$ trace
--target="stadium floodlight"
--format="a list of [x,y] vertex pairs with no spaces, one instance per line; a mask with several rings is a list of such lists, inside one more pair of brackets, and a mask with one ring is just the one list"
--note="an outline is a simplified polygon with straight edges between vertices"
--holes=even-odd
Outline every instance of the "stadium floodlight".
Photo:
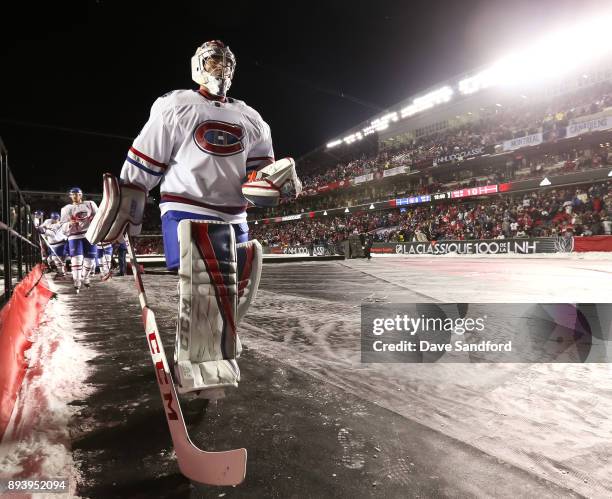
[[539,185],[542,186],[547,186],[551,185],[551,182],[546,176],[540,183]]
[[328,143],[326,147],[328,148],[332,148],[337,146],[341,144],[343,140],[339,139]]
[[377,131],[381,131],[386,129],[390,126],[389,125],[388,121],[384,121],[379,123],[375,126],[375,130]]
[[364,136],[370,135],[371,134],[376,132],[374,131],[376,131],[374,127],[370,125],[362,130]]
[[346,144],[350,144],[358,140],[362,140],[364,136],[361,132],[357,132],[343,138],[342,141],[346,143]]
[[460,81],[458,85],[460,92],[465,95],[493,86],[531,83],[559,77],[595,60],[611,51],[612,47],[608,33],[612,20],[612,11],[602,13],[594,18],[575,23],[571,26],[552,32],[500,59],[488,68]]
[[397,112],[391,112],[371,122],[371,125],[376,126],[377,123],[392,121],[398,121]]
[[472,94],[480,90],[488,87],[495,83],[494,79],[495,75],[494,68],[489,68],[463,80],[459,81],[458,87],[461,94],[466,95]]
[[[328,148],[336,146],[343,142],[349,144],[378,131],[386,130],[391,122],[395,122],[450,101],[456,91],[463,95],[469,95],[484,89],[497,86],[529,85],[536,84],[559,77],[594,63],[603,56],[612,53],[612,43],[608,34],[609,28],[612,24],[612,9],[602,12],[595,18],[572,23],[563,29],[552,32],[500,58],[489,66],[470,76],[452,84],[447,85],[414,99],[411,103],[399,111],[389,112],[373,121],[361,131],[361,138],[351,134],[340,141],[336,140],[329,143]],[[588,78],[588,73],[584,72],[581,77]],[[522,99],[528,98],[521,94]],[[481,106],[480,111],[486,110]]]
[[402,109],[400,112],[401,117],[404,118],[412,116],[420,112],[431,108],[437,105],[450,101],[454,92],[452,88],[447,85],[424,95],[413,100],[412,104]]
[[391,112],[384,115],[374,120],[370,124],[370,126],[364,129],[364,134],[367,131],[371,133],[370,130],[379,131],[387,129],[390,121],[395,122],[399,121],[398,112]]

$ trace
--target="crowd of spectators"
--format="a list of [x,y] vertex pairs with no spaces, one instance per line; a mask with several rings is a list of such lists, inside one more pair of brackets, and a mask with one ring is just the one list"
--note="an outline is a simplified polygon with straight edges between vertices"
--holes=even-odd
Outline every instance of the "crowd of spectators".
[[437,193],[461,188],[482,186],[514,181],[520,181],[532,178],[540,178],[545,175],[560,175],[612,165],[612,148],[608,142],[593,148],[575,149],[564,153],[548,154],[527,158],[519,152],[509,158],[505,166],[499,168],[491,166],[481,168],[477,174],[467,169],[453,172],[449,181],[445,182],[435,181],[425,185],[403,183],[399,180],[391,184],[365,184],[361,187],[348,190],[337,190],[317,196],[299,198],[290,203],[282,204],[278,207],[256,212],[255,218],[263,218],[288,215],[303,212],[314,211],[343,206],[353,206],[395,198]]
[[337,166],[322,173],[311,175],[306,175],[302,179],[304,189],[316,188],[318,186],[341,180],[354,178],[369,173],[382,171],[399,166],[405,166],[411,164],[410,152],[402,148],[398,151],[381,151],[376,157],[370,158],[364,157],[345,163],[338,164]]
[[164,254],[164,250],[163,241],[161,237],[155,236],[138,236],[133,239],[136,254],[145,255],[147,254],[160,255]]
[[274,224],[251,226],[251,237],[259,239],[265,246],[295,246],[326,243],[331,244],[341,242],[352,234],[369,233],[375,241],[386,242],[510,238],[555,236],[570,233],[576,236],[612,234],[612,183],[598,183],[587,187],[550,189],[545,191],[535,191],[522,195],[497,195],[471,202],[430,204],[412,208],[373,212],[363,211],[342,217],[318,218]]
[[559,137],[571,119],[599,112],[612,105],[612,83],[605,82],[584,90],[568,95],[561,96],[546,103],[519,102],[512,107],[497,107],[482,111],[478,119],[454,128],[449,128],[436,133],[419,138],[386,150],[373,157],[364,157],[345,163],[341,163],[322,173],[303,175],[303,185],[307,189],[332,182],[349,179],[371,172],[380,172],[396,166],[409,166],[450,154],[471,149],[498,145],[507,140],[521,137],[542,131],[544,135],[550,138]]

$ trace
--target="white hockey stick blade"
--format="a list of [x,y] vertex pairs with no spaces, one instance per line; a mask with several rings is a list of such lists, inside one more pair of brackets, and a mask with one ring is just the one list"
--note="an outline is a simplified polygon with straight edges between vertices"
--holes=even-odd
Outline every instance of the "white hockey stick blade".
[[178,400],[177,393],[157,327],[154,313],[148,306],[140,272],[133,248],[126,236],[126,241],[142,309],[142,315],[147,341],[155,371],[167,421],[181,473],[191,480],[203,484],[223,486],[234,486],[239,484],[245,479],[246,471],[247,451],[243,448],[217,452],[204,451],[195,446],[190,439],[185,424],[183,415]]

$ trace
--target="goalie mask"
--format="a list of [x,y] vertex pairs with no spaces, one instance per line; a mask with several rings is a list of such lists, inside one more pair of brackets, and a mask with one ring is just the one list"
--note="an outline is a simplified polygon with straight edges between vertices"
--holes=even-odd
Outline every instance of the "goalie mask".
[[216,40],[206,42],[198,48],[191,60],[192,74],[192,79],[197,83],[205,87],[211,94],[224,97],[229,89],[233,77],[236,64],[236,60],[234,55],[229,48],[223,42]]

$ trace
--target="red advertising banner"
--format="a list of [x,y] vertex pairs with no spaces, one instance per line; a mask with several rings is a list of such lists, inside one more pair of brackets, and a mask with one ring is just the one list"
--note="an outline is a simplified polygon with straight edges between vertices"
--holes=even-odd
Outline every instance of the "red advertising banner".
[[336,189],[348,187],[350,186],[350,182],[347,180],[341,180],[318,186],[317,187],[317,191],[319,192],[323,192]]
[[587,237],[574,237],[574,242],[573,251],[577,252],[606,251],[612,251],[612,236],[591,236]]
[[493,185],[467,188],[451,191],[451,198],[455,199],[457,198],[461,198],[480,195],[484,195],[491,194],[499,192],[498,185],[497,184]]
[[337,189],[350,187],[351,185],[350,180],[342,180],[340,181],[330,182],[330,183],[319,185],[314,188],[310,188],[303,191],[302,195],[306,195],[310,196],[315,195]]

